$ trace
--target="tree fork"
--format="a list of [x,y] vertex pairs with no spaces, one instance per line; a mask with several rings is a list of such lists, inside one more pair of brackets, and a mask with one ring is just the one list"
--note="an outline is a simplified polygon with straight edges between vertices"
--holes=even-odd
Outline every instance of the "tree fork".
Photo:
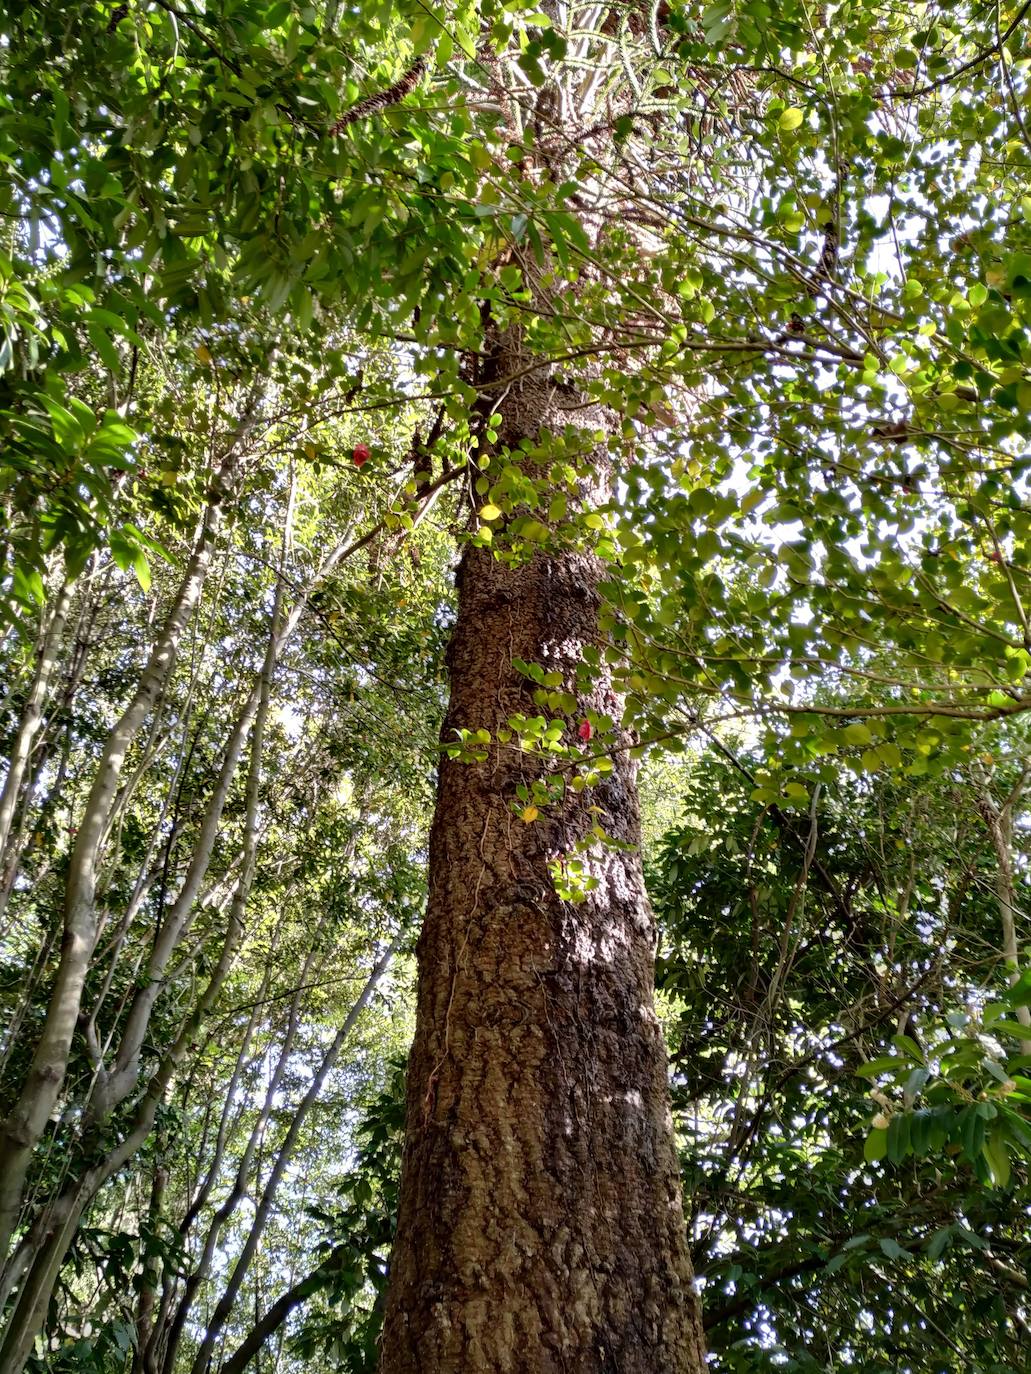
[[[458,571],[458,617],[449,652],[451,698],[441,738],[453,742],[455,729],[487,728],[493,740],[484,763],[442,760],[430,847],[429,903],[419,946],[418,1023],[409,1064],[406,1138],[398,1222],[383,1336],[381,1374],[455,1374],[459,1371],[594,1374],[701,1374],[705,1364],[697,1298],[693,1290],[668,1096],[665,1047],[653,1007],[654,928],[641,874],[636,766],[627,748],[616,749],[613,770],[603,784],[544,809],[536,822],[525,825],[512,808],[517,786],[544,773],[540,760],[496,739],[512,713],[536,714],[531,685],[512,666],[517,658],[562,670],[565,690],[572,692],[584,645],[597,642],[601,563],[590,551],[541,552],[517,566],[470,546]],[[564,430],[569,415],[594,433],[608,429],[601,409],[571,403],[571,389],[540,372],[524,375],[504,397],[501,443]],[[549,865],[590,832],[596,820],[627,848],[607,849],[589,860],[598,885],[579,905],[558,898]],[[603,443],[594,451],[591,502],[605,499],[609,459]],[[577,705],[604,713],[607,684],[600,680]]]

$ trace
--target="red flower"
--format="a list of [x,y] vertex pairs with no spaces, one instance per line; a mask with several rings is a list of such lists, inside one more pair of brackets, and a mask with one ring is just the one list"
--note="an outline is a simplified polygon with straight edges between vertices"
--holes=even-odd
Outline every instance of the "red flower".
[[352,453],[352,459],[355,465],[360,468],[368,461],[371,456],[371,452],[368,446],[363,443],[360,443],[354,446]]
[[578,733],[580,740],[587,742],[592,738],[593,732],[593,728],[589,720],[585,719],[579,724]]

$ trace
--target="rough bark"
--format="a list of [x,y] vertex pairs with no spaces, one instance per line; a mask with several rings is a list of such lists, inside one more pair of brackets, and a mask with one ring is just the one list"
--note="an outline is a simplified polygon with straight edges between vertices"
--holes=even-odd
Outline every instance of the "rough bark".
[[[495,742],[485,763],[442,762],[431,840],[429,905],[419,944],[417,1028],[409,1066],[406,1139],[399,1216],[382,1346],[381,1374],[516,1374],[700,1374],[705,1362],[686,1239],[667,1089],[665,1049],[653,1006],[654,929],[641,872],[635,768],[623,736],[608,780],[525,824],[512,809],[517,784],[541,775],[539,759]],[[516,567],[470,547],[458,573],[458,618],[449,653],[451,696],[442,739],[454,741],[456,729],[488,729],[494,739],[513,713],[538,714],[530,685],[512,666],[517,658],[561,670],[570,692],[585,643],[597,643],[600,564],[590,552],[542,553]],[[508,446],[568,423],[598,430],[605,417],[541,375],[530,374],[507,390],[501,439]],[[627,849],[598,851],[590,866],[599,886],[579,905],[558,899],[548,865],[590,831],[596,820]],[[579,707],[611,710],[602,681]],[[602,487],[606,465],[603,447],[595,469]],[[576,718],[570,718],[565,739],[575,740]]]

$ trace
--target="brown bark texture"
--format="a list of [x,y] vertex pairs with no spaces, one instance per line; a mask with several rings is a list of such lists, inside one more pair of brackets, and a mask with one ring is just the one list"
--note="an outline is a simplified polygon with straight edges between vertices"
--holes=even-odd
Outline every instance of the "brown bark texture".
[[[399,1216],[382,1345],[381,1374],[700,1374],[705,1365],[697,1300],[693,1290],[668,1098],[665,1049],[653,1005],[654,927],[642,879],[634,761],[623,747],[607,780],[524,823],[512,807],[517,785],[544,774],[542,760],[495,740],[512,714],[539,715],[531,684],[512,667],[516,658],[561,670],[571,692],[584,645],[598,642],[600,562],[589,552],[540,553],[517,567],[470,547],[458,572],[458,616],[449,653],[451,696],[442,739],[454,741],[456,729],[488,728],[494,741],[485,763],[442,762],[430,849],[430,895],[420,942],[417,1026],[409,1067],[406,1139]],[[593,407],[570,407],[570,390],[537,373],[509,392],[501,438],[508,445],[568,423],[600,429],[604,417]],[[548,865],[589,833],[595,820],[630,849],[594,851],[589,868],[600,884],[578,905],[558,898]],[[587,708],[612,712],[604,681],[597,683],[567,723],[565,739],[575,743],[577,722]],[[608,470],[602,444],[597,471]]]

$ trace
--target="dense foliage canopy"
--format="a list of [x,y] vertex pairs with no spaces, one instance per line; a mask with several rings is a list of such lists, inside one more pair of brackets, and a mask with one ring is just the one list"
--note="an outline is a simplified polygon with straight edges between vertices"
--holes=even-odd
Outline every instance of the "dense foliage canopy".
[[[412,980],[458,550],[473,543],[515,563],[543,550],[593,549],[606,563],[601,630],[581,673],[611,675],[610,707],[568,730],[569,695],[545,664],[522,663],[540,714],[513,716],[504,740],[547,759],[541,780],[511,803],[513,825],[534,825],[568,788],[588,791],[610,770],[617,723],[635,729],[644,766],[645,859],[660,932],[658,980],[690,1231],[715,1370],[1020,1371],[1031,1324],[1031,968],[1026,959],[1031,692],[1031,130],[1031,4],[1008,0],[527,1],[74,0],[0,7],[0,1106],[0,1369],[179,1371],[248,1365],[373,1371],[394,1216]],[[593,459],[573,425],[511,453],[496,439],[509,377],[486,368],[485,332],[519,325],[525,364],[606,408],[613,483],[607,499],[584,503]],[[592,881],[585,851],[555,858],[555,887],[574,903]],[[474,761],[492,740],[474,727],[441,747]]]

